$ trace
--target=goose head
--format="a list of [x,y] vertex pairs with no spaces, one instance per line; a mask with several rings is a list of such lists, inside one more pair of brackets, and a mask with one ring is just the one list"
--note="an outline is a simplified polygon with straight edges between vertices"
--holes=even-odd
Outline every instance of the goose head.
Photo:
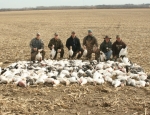
[[59,85],[60,83],[60,81],[58,80],[54,80],[53,83],[53,87],[55,87]]
[[20,80],[17,84],[17,86],[24,87],[28,86],[27,85],[26,82],[26,78],[22,78],[22,80]]
[[70,50],[72,50],[72,46],[70,46]]
[[100,51],[100,55],[103,55],[103,53],[104,52]]
[[127,56],[124,55],[120,55],[120,58],[124,59],[123,58]]
[[124,87],[127,83],[127,81],[125,80],[121,80],[121,85],[119,86]]
[[84,50],[86,50],[86,46],[85,45],[83,46]]
[[52,49],[54,49],[55,45],[52,45]]

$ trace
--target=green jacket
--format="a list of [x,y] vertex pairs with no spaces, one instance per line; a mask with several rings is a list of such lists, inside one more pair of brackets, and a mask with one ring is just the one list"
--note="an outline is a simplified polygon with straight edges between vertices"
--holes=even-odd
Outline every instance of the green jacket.
[[110,40],[107,44],[105,40],[101,43],[100,48],[100,50],[105,53],[111,50],[112,50],[112,42]]
[[56,50],[65,48],[64,47],[62,41],[59,39],[56,40],[55,38],[52,38],[49,42],[48,46],[51,51],[52,49],[52,45],[54,45],[54,49]]

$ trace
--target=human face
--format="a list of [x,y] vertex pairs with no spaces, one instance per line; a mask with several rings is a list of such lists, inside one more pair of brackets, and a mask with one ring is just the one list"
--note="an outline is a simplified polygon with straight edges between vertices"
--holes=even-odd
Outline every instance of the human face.
[[91,36],[92,36],[92,32],[89,32],[88,35]]
[[105,40],[107,43],[111,40],[109,38],[105,38]]
[[119,43],[121,40],[121,38],[116,38],[116,39]]
[[58,39],[58,35],[55,35],[55,39]]
[[72,33],[74,34],[71,34],[72,38],[75,38],[76,34]]
[[40,39],[40,35],[36,35],[38,36],[35,38]]

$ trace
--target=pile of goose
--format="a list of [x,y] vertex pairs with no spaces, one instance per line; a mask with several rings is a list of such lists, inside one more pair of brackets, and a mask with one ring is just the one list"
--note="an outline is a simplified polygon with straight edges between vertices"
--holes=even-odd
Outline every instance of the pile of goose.
[[83,86],[84,85],[88,83],[96,85],[100,85],[106,83],[110,83],[112,86],[117,87],[127,85],[141,87],[149,86],[150,78],[139,65],[130,63],[126,64],[126,58],[122,57],[122,62],[112,61],[109,60],[104,62],[100,62],[96,60],[88,61],[90,60],[70,60],[66,59],[58,60],[43,60],[39,62],[38,61],[34,62],[30,61],[19,61],[15,63],[13,63],[7,67],[2,69],[1,67],[0,70],[0,83],[12,83],[18,86],[25,87],[32,85],[42,84],[47,83],[49,83],[53,85],[53,87],[60,85],[58,84],[63,84],[68,85],[74,83],[76,83]]

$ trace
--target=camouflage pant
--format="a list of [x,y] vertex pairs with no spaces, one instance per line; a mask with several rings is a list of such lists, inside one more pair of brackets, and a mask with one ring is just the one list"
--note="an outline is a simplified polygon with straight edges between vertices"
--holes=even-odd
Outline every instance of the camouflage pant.
[[95,60],[99,60],[98,59],[100,55],[100,50],[98,49],[94,52],[93,50],[93,46],[92,48],[88,48],[87,50],[88,52],[86,57],[89,59],[93,58],[92,57],[92,53],[96,53],[95,54]]
[[[31,52],[31,61],[35,61],[35,58],[38,53],[38,51],[33,51],[35,52]],[[41,51],[42,55],[42,60],[43,60],[45,55],[45,51],[43,50]]]

